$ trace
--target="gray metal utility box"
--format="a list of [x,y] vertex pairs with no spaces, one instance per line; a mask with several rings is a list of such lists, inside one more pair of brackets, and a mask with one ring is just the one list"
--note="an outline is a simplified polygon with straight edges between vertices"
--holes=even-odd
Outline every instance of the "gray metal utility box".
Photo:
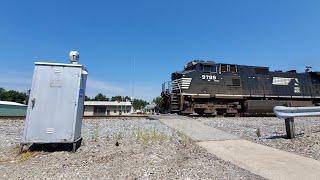
[[77,64],[64,64],[56,63],[36,62],[34,72],[28,106],[28,107],[23,136],[21,145],[35,143],[39,144],[50,143],[73,143],[74,149],[77,142],[81,141],[81,129],[84,103],[87,72],[83,65]]

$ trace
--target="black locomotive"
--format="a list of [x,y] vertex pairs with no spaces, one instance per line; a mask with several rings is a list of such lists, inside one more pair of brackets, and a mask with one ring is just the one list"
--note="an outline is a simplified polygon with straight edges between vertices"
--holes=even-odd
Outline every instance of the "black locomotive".
[[183,71],[171,73],[171,81],[163,84],[161,96],[162,96],[161,106],[163,111],[167,112],[183,114],[216,115],[263,114],[272,113],[273,107],[277,105],[294,106],[314,106],[320,102],[320,72],[312,72],[311,67],[307,67],[305,72],[299,73],[294,70],[285,72],[279,71],[269,71],[268,67],[249,66],[243,65],[217,63],[210,61],[202,61],[196,60],[186,64]]

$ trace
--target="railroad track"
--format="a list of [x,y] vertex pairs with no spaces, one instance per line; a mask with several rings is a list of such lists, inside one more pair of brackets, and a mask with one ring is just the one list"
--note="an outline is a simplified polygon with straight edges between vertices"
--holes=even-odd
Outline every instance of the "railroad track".
[[[211,118],[218,117],[216,118],[227,117],[225,118],[232,117],[277,117],[273,114],[238,114],[240,115],[233,116],[215,115],[216,116],[205,115],[199,116],[201,115],[181,115],[179,116],[193,117],[197,118],[198,117],[206,117]],[[113,115],[111,116],[84,116],[83,118],[84,120],[89,119],[103,119],[122,118],[150,118],[150,115]],[[25,120],[26,117],[24,116],[0,116],[0,120]]]
[[[98,119],[115,118],[147,118],[150,116],[148,115],[115,115],[111,116],[84,116],[83,119]],[[0,116],[0,120],[5,120],[3,119],[10,120],[25,120],[26,116]]]

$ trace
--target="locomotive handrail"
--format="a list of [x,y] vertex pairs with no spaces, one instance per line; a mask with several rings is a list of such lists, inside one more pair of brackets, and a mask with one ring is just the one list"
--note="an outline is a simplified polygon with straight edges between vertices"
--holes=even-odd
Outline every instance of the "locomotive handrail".
[[171,92],[171,81],[167,81],[163,83],[162,86],[162,92],[167,92],[165,91]]
[[286,128],[287,138],[291,139],[295,137],[295,132],[294,117],[305,117],[316,116],[320,116],[320,106],[306,107],[291,107],[279,106],[275,106],[273,109],[273,110],[275,114],[278,118],[285,119],[285,124]]

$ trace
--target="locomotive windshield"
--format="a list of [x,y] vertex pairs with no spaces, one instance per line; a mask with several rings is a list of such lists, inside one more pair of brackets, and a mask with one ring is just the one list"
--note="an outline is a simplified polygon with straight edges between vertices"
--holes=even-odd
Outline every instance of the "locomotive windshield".
[[217,67],[214,65],[201,65],[200,68],[200,70],[204,71],[202,72],[216,73],[217,71]]

